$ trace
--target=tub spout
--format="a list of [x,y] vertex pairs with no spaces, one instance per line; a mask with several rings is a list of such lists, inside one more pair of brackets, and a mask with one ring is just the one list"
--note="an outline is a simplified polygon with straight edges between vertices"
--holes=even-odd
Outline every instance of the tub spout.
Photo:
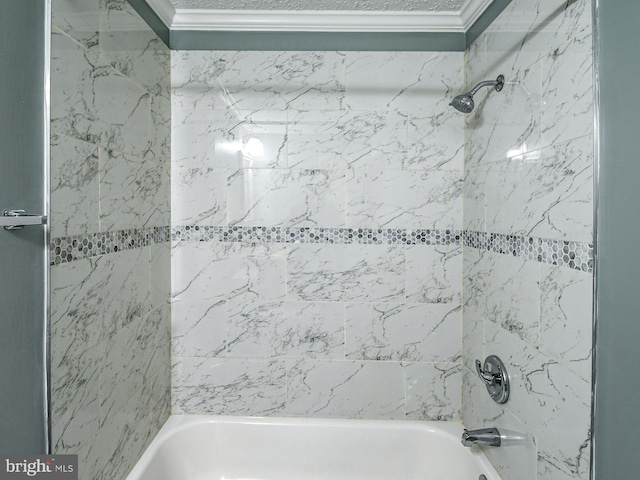
[[461,442],[465,447],[471,447],[472,445],[493,446],[497,447],[501,445],[501,437],[499,431],[495,428],[484,428],[486,429],[469,430],[465,429],[462,435]]

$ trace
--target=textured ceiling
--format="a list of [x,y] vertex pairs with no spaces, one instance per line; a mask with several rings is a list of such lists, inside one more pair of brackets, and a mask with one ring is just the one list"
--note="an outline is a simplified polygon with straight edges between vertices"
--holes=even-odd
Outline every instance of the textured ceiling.
[[463,5],[471,0],[170,0],[174,7],[178,9],[196,9],[237,10],[322,10],[367,11],[459,11]]

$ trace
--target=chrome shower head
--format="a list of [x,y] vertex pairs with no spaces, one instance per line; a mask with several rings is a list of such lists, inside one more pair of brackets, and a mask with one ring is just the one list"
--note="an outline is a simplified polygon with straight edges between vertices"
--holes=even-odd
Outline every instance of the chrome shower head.
[[497,92],[501,91],[504,85],[504,75],[499,75],[495,81],[482,81],[467,93],[455,96],[449,105],[454,107],[457,110],[463,113],[469,113],[473,110],[475,105],[473,99],[474,96],[480,88],[487,86],[493,86]]

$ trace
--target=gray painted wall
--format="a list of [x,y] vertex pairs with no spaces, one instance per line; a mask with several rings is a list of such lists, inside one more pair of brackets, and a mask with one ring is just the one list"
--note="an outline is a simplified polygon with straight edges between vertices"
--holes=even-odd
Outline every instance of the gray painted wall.
[[599,78],[597,103],[599,108],[599,180],[596,188],[599,203],[596,214],[597,237],[596,286],[596,355],[595,368],[594,479],[607,479],[637,478],[640,465],[634,428],[639,424],[640,386],[638,378],[640,327],[637,302],[639,287],[638,275],[639,265],[635,252],[637,240],[640,236],[640,223],[634,214],[637,209],[640,173],[640,158],[637,145],[639,126],[636,102],[631,99],[629,92],[636,92],[640,73],[640,33],[637,27],[637,20],[640,16],[640,3],[635,0],[622,0],[615,2],[601,2],[594,0],[597,5],[596,65]]

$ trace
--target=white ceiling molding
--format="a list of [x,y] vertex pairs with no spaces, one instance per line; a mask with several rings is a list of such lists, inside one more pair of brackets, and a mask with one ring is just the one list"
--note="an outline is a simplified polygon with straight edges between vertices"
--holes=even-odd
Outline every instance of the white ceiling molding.
[[170,30],[183,31],[217,31],[334,32],[466,32],[494,0],[471,0],[459,11],[450,12],[434,11],[317,11],[305,10],[299,11],[285,10],[220,10],[198,9],[176,9],[169,0],[145,0]]

